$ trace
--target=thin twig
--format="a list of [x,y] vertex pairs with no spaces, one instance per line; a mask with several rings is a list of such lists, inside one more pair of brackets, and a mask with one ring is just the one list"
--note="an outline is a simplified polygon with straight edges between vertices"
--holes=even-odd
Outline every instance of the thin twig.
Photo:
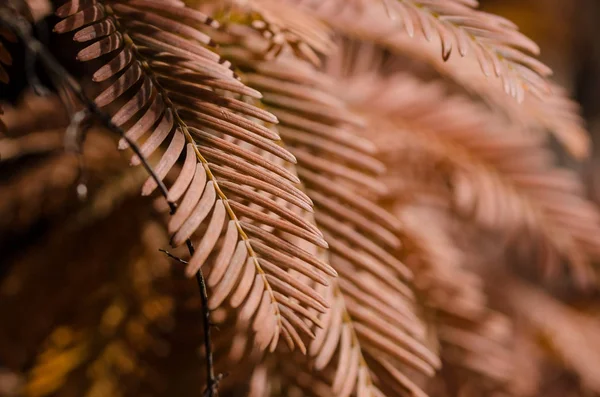
[[[137,157],[147,172],[157,185],[161,193],[167,200],[171,214],[175,213],[176,205],[167,199],[168,191],[164,183],[156,174],[136,143],[129,138],[122,129],[113,123],[110,116],[99,108],[94,101],[87,97],[82,88],[77,82],[56,59],[41,42],[31,35],[31,25],[21,16],[12,11],[7,7],[0,7],[0,26],[5,26],[14,32],[21,40],[32,57],[41,61],[57,86],[63,84],[72,92],[86,109],[92,115],[106,128],[122,137]],[[201,296],[203,315],[204,341],[206,356],[207,378],[207,388],[205,395],[209,397],[218,396],[218,382],[220,377],[215,377],[211,337],[210,314],[208,306],[208,298],[205,280],[201,270],[197,270],[196,277]],[[194,254],[194,248],[191,240],[187,238],[186,243],[190,256]]]
[[164,253],[165,254],[170,258],[175,260],[180,263],[186,265],[188,264],[188,261],[186,261],[174,255],[168,251],[163,249],[159,249],[159,251]]

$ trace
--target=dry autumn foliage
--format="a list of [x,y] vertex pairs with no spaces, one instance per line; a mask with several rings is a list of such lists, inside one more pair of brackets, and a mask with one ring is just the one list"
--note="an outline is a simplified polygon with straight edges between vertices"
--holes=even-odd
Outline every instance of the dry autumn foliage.
[[577,173],[558,161],[568,154],[577,162],[590,154],[592,146],[577,105],[550,79],[551,69],[538,60],[539,47],[507,19],[480,11],[476,0],[4,0],[0,5],[0,83],[13,85],[21,67],[31,88],[17,89],[16,101],[0,106],[0,396],[292,396],[538,397],[600,395],[600,318],[596,264],[600,256],[600,212]]

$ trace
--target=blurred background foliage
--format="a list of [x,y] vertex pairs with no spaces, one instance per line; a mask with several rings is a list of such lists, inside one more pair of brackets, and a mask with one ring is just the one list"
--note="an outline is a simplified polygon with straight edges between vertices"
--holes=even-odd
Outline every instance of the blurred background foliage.
[[[61,151],[61,133],[69,122],[58,105],[26,94],[27,101],[22,101],[25,84],[24,55],[17,45],[7,44],[15,59],[10,84],[2,89],[2,99],[26,104],[7,113],[7,124],[23,129],[8,129],[13,136],[43,129],[55,131],[30,149],[37,156],[19,158],[18,168],[0,167],[0,212],[5,215],[0,223],[0,369],[0,396],[55,396],[82,397],[81,390],[87,390],[86,397],[147,395],[200,396],[198,375],[204,372],[196,354],[200,338],[199,300],[194,280],[186,280],[158,250],[169,242],[151,198],[138,197],[137,187],[146,178],[142,170],[127,168],[127,159],[113,150],[117,140],[93,129],[86,143],[85,157],[88,189],[93,193],[86,203],[79,202],[73,189],[78,179],[76,158]],[[493,281],[497,274],[484,274],[487,295],[495,310],[511,312],[517,331],[512,342],[516,355],[510,359],[515,366],[509,389],[517,396],[560,397],[600,396],[600,295],[596,290],[577,292],[559,285],[546,295],[518,284],[498,285]],[[566,88],[569,95],[580,103],[593,144],[592,155],[581,163],[570,160],[557,143],[554,150],[564,164],[581,173],[590,197],[600,205],[600,10],[599,0],[480,0],[483,10],[510,18],[541,47],[541,59],[554,70],[554,80]],[[482,397],[484,393],[450,369],[445,369],[428,392],[435,397]],[[39,30],[44,41],[77,77],[83,67],[68,56],[73,45],[69,38],[57,37],[42,26]],[[491,315],[480,333],[501,334],[503,317]],[[39,23],[52,27],[57,19],[53,15]],[[4,155],[15,148],[1,145]],[[507,296],[519,301],[510,303]]]

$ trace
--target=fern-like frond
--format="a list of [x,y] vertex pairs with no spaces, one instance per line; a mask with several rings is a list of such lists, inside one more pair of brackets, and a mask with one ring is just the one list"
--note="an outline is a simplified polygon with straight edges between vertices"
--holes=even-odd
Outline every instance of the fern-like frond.
[[[354,390],[368,390],[377,391],[364,358],[362,348],[354,327],[354,323],[347,310],[344,297],[336,280],[327,286],[318,283],[314,274],[302,272],[297,268],[289,268],[285,277],[315,285],[315,289],[331,307],[324,314],[319,308],[319,300],[315,300],[306,310],[298,306],[297,299],[293,294],[287,297],[278,292],[278,297],[284,306],[281,311],[287,311],[290,317],[283,322],[282,335],[292,352],[296,346],[301,354],[291,355],[287,353],[263,358],[263,362],[270,368],[268,372],[269,379],[278,379],[298,386],[303,384],[302,379],[295,379],[293,372],[281,371],[279,363],[282,358],[290,363],[289,367],[306,368],[312,367],[317,375],[335,373],[328,381],[329,395],[348,395]],[[235,375],[237,379],[244,379],[245,369],[251,369],[261,361],[262,356],[249,341],[247,329],[252,325],[248,323],[247,315],[243,311],[237,316],[232,312],[227,313],[225,319],[218,322],[220,329],[229,331],[219,334],[215,343],[216,353],[222,363],[217,363],[217,368],[226,369],[234,365],[238,370]],[[299,246],[325,263],[330,263],[331,259],[329,252],[306,242],[296,241]],[[294,211],[311,223],[315,223],[313,214],[288,204],[289,210]],[[312,321],[317,327],[310,327],[298,317],[291,314],[293,310],[298,310]],[[302,329],[311,339],[307,345],[296,328]],[[208,278],[209,286],[213,278],[211,269]],[[253,230],[264,235],[267,231]],[[237,307],[233,297],[231,306]],[[236,385],[234,381],[228,380],[228,384]],[[240,280],[240,285],[248,284]],[[210,299],[214,299],[214,290]],[[308,388],[305,393],[311,393]]]
[[[320,231],[261,192],[274,192],[277,198],[311,211],[311,200],[293,185],[299,181],[280,166],[230,140],[239,140],[289,162],[295,162],[295,158],[277,143],[278,135],[252,118],[273,124],[277,118],[246,101],[242,97],[260,98],[260,93],[240,83],[230,66],[206,46],[212,44],[211,38],[196,27],[217,24],[210,17],[174,3],[149,0],[87,2],[71,1],[57,10],[57,15],[65,19],[55,26],[57,32],[75,31],[74,40],[81,42],[94,41],[78,53],[78,59],[84,61],[101,60],[101,65],[93,75],[93,79],[108,86],[95,99],[97,105],[111,109],[113,123],[125,127],[128,138],[138,141],[151,130],[140,149],[148,157],[165,141],[170,143],[154,170],[163,179],[181,156],[185,158],[181,171],[169,190],[168,200],[179,205],[167,228],[176,247],[183,244],[201,227],[203,231],[185,272],[192,277],[208,259],[223,273],[238,274],[241,269],[253,267],[252,291],[242,304],[262,327],[259,334],[261,346],[275,349],[285,317],[275,291],[299,292],[296,287],[279,278],[278,269],[292,262],[308,271],[315,270],[327,276],[336,275],[331,267],[297,250],[291,255],[279,255],[283,243],[280,238],[265,239],[263,235],[251,232],[249,224],[242,221],[241,216],[247,217],[257,224],[272,227],[277,231],[296,235],[315,244],[326,247]],[[150,178],[143,187],[142,194],[150,194],[157,186]],[[228,286],[227,295],[233,293],[236,279]],[[266,271],[265,264],[273,260],[272,271]],[[248,184],[257,191],[240,185]],[[103,57],[112,53],[112,59]]]
[[[320,316],[322,328],[317,329],[308,349],[316,377],[320,377],[329,395],[345,395],[356,392],[378,395],[377,371],[371,365],[384,368],[386,387],[395,392],[420,389],[407,374],[413,369],[432,375],[440,361],[421,343],[425,332],[411,300],[414,296],[404,281],[410,279],[411,273],[392,253],[401,245],[395,233],[399,227],[392,215],[379,208],[372,199],[385,193],[385,188],[374,176],[383,171],[383,165],[372,156],[375,147],[366,139],[361,139],[352,129],[362,126],[362,120],[347,109],[343,101],[330,93],[334,81],[293,55],[292,50],[283,51],[277,59],[268,62],[264,60],[269,43],[252,29],[239,25],[229,25],[226,30],[230,36],[219,36],[219,53],[241,68],[241,80],[263,93],[262,102],[279,120],[278,130],[286,144],[298,159],[296,169],[316,207],[315,218],[333,254],[329,256],[332,266],[344,271],[338,285],[317,287],[326,294],[326,300],[331,301],[332,309]],[[360,307],[367,300],[370,307],[385,316],[386,321],[379,321]],[[297,379],[288,371],[286,376],[292,384],[301,385],[303,376]],[[389,300],[396,302],[390,309],[383,303]],[[303,392],[311,393],[308,387]]]
[[[375,372],[371,370],[366,360],[364,347],[354,327],[355,323],[348,313],[343,295],[335,280],[330,286],[317,288],[331,305],[331,309],[321,315],[313,310],[309,312],[317,326],[314,330],[306,330],[314,338],[309,342],[307,352],[300,335],[294,328],[299,327],[307,328],[307,324],[300,324],[285,321],[284,326],[286,331],[283,335],[290,345],[300,346],[299,353],[282,352],[264,357],[259,355],[248,339],[247,329],[243,321],[219,323],[219,329],[236,330],[229,333],[217,335],[215,345],[217,355],[220,359],[215,366],[224,370],[235,365],[236,370],[233,376],[243,384],[247,381],[248,372],[253,372],[254,367],[262,364],[266,366],[269,383],[274,384],[281,382],[282,394],[301,389],[304,395],[348,396],[357,392],[361,395],[369,396],[381,394],[374,381]],[[224,387],[240,387],[233,378],[223,382]],[[309,379],[320,382],[321,386],[315,389],[311,387],[312,383]],[[287,305],[291,308],[297,305],[293,300],[286,300]],[[251,389],[248,395],[263,395],[253,394]],[[325,254],[322,259],[327,259]]]
[[[512,323],[505,315],[487,309],[481,316],[473,321],[452,317],[448,318],[440,317],[436,330],[439,338],[442,343],[441,349],[442,367],[449,371],[451,376],[462,375],[467,381],[477,386],[483,394],[492,396],[496,393],[509,392],[511,378],[517,375],[512,361],[513,337]],[[451,377],[445,379],[446,384],[461,383]],[[442,371],[441,377],[449,376]]]
[[[351,319],[351,325],[361,349],[354,352],[342,326],[345,315],[329,333],[341,334],[338,350],[339,367],[333,380],[333,392],[345,396],[347,382],[340,383],[340,373],[352,373],[362,377],[362,368],[369,368],[377,386],[391,394],[411,392],[418,393],[419,387],[406,376],[406,367],[432,376],[438,358],[422,345],[424,332],[412,306],[412,293],[402,280],[411,279],[411,273],[393,254],[400,244],[395,234],[396,220],[376,205],[372,199],[386,190],[372,175],[381,170],[381,164],[363,148],[359,139],[352,140],[353,118],[344,119],[337,114],[344,114],[328,103],[307,101],[311,108],[296,106],[289,90],[270,105],[280,117],[282,135],[299,160],[298,171],[307,188],[307,192],[316,204],[316,221],[324,232],[331,251],[331,263],[340,275],[339,283],[345,307]],[[326,90],[319,92],[316,82],[310,84],[304,82],[296,87],[308,86],[327,100]],[[351,360],[345,365],[346,360],[342,354],[360,354],[359,364]],[[288,112],[295,119],[288,125],[280,112]],[[332,353],[327,350],[319,356]],[[383,302],[395,302],[389,306]],[[357,387],[357,391],[363,392],[363,388]],[[322,134],[325,129],[331,134]]]
[[[548,83],[551,88],[551,93],[542,99],[527,95],[521,103],[511,100],[507,100],[505,95],[498,94],[501,88],[498,84],[493,84],[483,75],[477,73],[478,66],[475,60],[469,57],[456,59],[446,62],[440,60],[435,49],[423,40],[403,38],[398,38],[389,43],[384,43],[380,40],[374,40],[400,54],[406,54],[413,60],[422,60],[433,67],[442,77],[453,79],[467,94],[477,96],[487,105],[489,109],[527,133],[544,136],[550,134],[573,156],[580,159],[589,155],[591,144],[579,104],[569,98],[568,93],[561,87],[551,82]],[[387,69],[394,71],[401,68],[402,57],[397,63],[390,65]]]
[[[223,23],[228,25],[228,19],[235,22],[229,26],[229,29],[243,28],[245,26],[249,26],[260,34],[268,43],[263,59],[268,60],[274,59],[285,49],[292,50],[296,56],[317,66],[321,64],[320,55],[328,55],[334,47],[331,37],[332,33],[328,27],[320,21],[305,13],[282,2],[270,0],[255,0],[247,2],[234,1],[231,8],[226,8],[222,17]],[[217,5],[217,9],[223,8]]]
[[[518,243],[524,243],[523,233],[529,233],[537,244],[542,258],[540,265],[546,272],[555,273],[559,268],[561,256],[567,258],[576,280],[582,284],[590,284],[595,278],[589,263],[600,254],[600,244],[596,237],[600,231],[600,216],[596,208],[584,198],[581,184],[572,172],[554,166],[554,157],[542,140],[506,125],[483,107],[463,97],[447,95],[438,84],[427,85],[407,76],[392,76],[379,82],[369,80],[371,93],[365,93],[362,105],[379,112],[374,128],[382,133],[375,137],[391,169],[402,173],[403,168],[425,169],[435,166],[427,174],[444,175],[445,183],[438,186],[438,194],[446,190],[453,207],[463,214],[469,216],[484,227],[501,231],[512,237],[521,233]],[[366,84],[357,82],[357,87],[364,91]],[[411,94],[419,91],[418,97]]]
[[456,387],[464,377],[489,393],[508,390],[511,377],[515,375],[512,359],[512,338],[514,334],[511,322],[504,316],[489,308],[484,284],[481,278],[468,268],[468,257],[452,237],[451,221],[441,208],[437,208],[430,203],[415,204],[407,201],[406,197],[401,197],[390,204],[403,225],[403,240],[405,248],[405,260],[415,273],[415,283],[421,294],[423,301],[434,313],[432,317],[432,326],[441,344],[442,371],[438,375],[440,381]]
[[[238,46],[225,47],[220,51],[243,69],[242,79],[249,85],[263,92],[263,102],[279,120],[278,131],[298,160],[297,171],[316,207],[315,218],[331,250],[330,262],[340,275],[337,287],[329,287],[327,294],[333,301],[331,311],[321,316],[325,328],[317,330],[315,339],[309,346],[309,355],[314,357],[315,376],[330,386],[329,395],[346,395],[353,391],[377,396],[381,387],[388,393],[419,393],[419,387],[407,374],[413,371],[431,375],[439,364],[437,357],[423,345],[425,330],[414,310],[412,290],[402,281],[411,279],[411,273],[393,254],[401,246],[396,234],[399,226],[393,216],[380,208],[372,199],[386,193],[386,188],[374,177],[385,168],[373,155],[373,147],[367,139],[361,139],[353,130],[362,126],[362,120],[347,109],[343,101],[331,94],[334,81],[307,64],[286,53],[268,63],[260,60],[260,46],[256,46],[257,52],[245,42],[252,40],[246,37],[238,39]],[[373,378],[373,386],[365,382],[366,377]],[[295,383],[301,384],[301,375]],[[311,393],[308,387],[303,392]]]
[[404,259],[415,273],[415,284],[423,295],[424,303],[435,310],[442,311],[447,315],[474,321],[486,310],[486,297],[483,291],[483,282],[478,276],[466,268],[466,255],[458,244],[451,237],[452,229],[449,225],[451,221],[443,208],[438,208],[432,203],[428,203],[419,197],[407,200],[405,196],[389,202],[390,209],[402,223],[403,227],[402,232],[404,244]]
[[[491,79],[479,72],[480,66],[477,58],[471,54],[464,57],[453,57],[446,62],[440,57],[441,43],[437,41],[428,42],[421,34],[412,38],[399,30],[398,21],[390,18],[380,6],[367,7],[363,12],[351,6],[326,7],[326,3],[312,3],[310,8],[316,10],[318,16],[332,24],[335,29],[344,34],[362,41],[376,43],[396,54],[408,56],[411,61],[425,61],[425,70],[428,65],[432,67],[443,76],[455,80],[461,88],[485,101],[494,112],[498,112],[521,128],[525,126],[533,132],[540,134],[552,133],[574,156],[583,157],[589,153],[590,142],[577,104],[568,98],[563,89],[549,82],[550,92],[541,98],[531,95],[525,95],[521,104],[504,95],[506,87],[500,79]],[[402,60],[400,60],[395,69],[402,67]]]
[[[381,122],[382,114],[378,112],[382,103],[399,102],[407,107],[406,112],[419,111],[420,107],[412,109],[413,97],[441,94],[440,86],[425,87],[403,91],[400,99],[393,97],[394,87],[381,88],[377,82],[383,79],[377,66],[381,62],[379,50],[360,44],[360,56],[354,59],[345,47],[343,55],[333,58],[328,65],[328,72],[340,81],[341,96],[351,103],[362,103],[360,111],[372,124],[363,130],[366,137],[375,137],[373,142],[379,145],[381,155],[377,158],[387,163],[389,167],[386,173],[380,177],[390,189],[390,193],[382,203],[398,217],[402,225],[403,259],[415,274],[415,285],[424,304],[432,311],[430,324],[441,344],[439,353],[442,360],[442,368],[437,377],[444,384],[446,376],[454,377],[450,383],[455,385],[460,383],[459,378],[480,379],[479,385],[489,391],[506,390],[511,372],[509,343],[511,332],[505,321],[499,321],[503,316],[488,309],[481,279],[465,267],[465,256],[445,224],[447,207],[443,197],[447,182],[439,160],[413,146],[413,141],[397,131],[394,127]],[[405,148],[400,156],[392,150],[387,150],[395,145]],[[376,92],[384,94],[382,98],[375,100]],[[387,136],[385,142],[379,141],[377,136]],[[351,81],[344,78],[348,75],[353,76]]]
[[552,73],[550,69],[533,57],[539,53],[538,46],[519,32],[513,23],[503,18],[476,10],[477,1],[452,0],[448,1],[432,0],[402,0],[368,1],[360,0],[345,2],[331,0],[314,5],[342,14],[345,8],[351,8],[353,12],[368,15],[370,22],[374,24],[386,17],[386,11],[392,22],[390,33],[403,27],[410,37],[419,31],[429,41],[435,37],[441,44],[442,58],[447,60],[454,51],[464,57],[470,52],[474,54],[485,76],[494,75],[502,80],[506,92],[522,101],[526,90],[539,97],[550,91],[545,78]]

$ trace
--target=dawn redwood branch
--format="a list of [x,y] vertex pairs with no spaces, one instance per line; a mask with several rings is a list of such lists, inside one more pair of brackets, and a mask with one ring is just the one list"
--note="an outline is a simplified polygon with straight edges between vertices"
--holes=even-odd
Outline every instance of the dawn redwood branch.
[[[10,29],[24,44],[31,59],[39,59],[49,73],[54,82],[65,86],[70,90],[86,109],[89,114],[99,121],[101,125],[123,138],[134,153],[139,158],[142,165],[157,185],[162,195],[167,201],[171,215],[176,211],[177,205],[167,199],[168,191],[164,183],[156,174],[136,143],[128,137],[122,129],[113,123],[111,117],[97,106],[95,102],[88,97],[81,86],[57,60],[43,44],[32,35],[30,23],[23,17],[15,11],[16,7],[11,7],[10,3],[0,7],[0,26]],[[200,268],[196,274],[196,278],[202,301],[204,341],[206,355],[207,387],[205,395],[209,397],[218,396],[218,378],[215,374],[212,349],[211,332],[210,311],[208,307],[208,295],[204,276]],[[194,254],[195,250],[192,241],[187,238],[186,243],[190,256]]]

